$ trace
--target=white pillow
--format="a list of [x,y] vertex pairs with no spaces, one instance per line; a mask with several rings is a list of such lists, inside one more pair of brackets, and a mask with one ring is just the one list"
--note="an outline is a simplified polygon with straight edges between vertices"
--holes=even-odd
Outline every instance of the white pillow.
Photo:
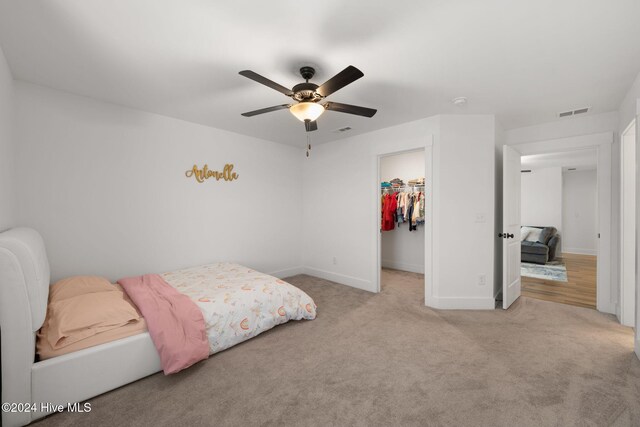
[[521,241],[524,241],[530,233],[531,231],[531,229],[527,227],[522,227],[521,230]]
[[530,232],[526,238],[526,241],[537,242],[539,240],[542,229],[536,228],[530,228]]

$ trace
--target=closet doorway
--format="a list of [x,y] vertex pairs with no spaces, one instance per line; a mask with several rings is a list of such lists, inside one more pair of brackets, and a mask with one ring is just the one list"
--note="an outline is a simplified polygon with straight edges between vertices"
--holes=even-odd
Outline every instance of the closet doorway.
[[390,293],[415,294],[417,299],[422,299],[425,281],[425,239],[428,199],[425,193],[425,149],[390,154],[380,157],[378,175],[380,220],[379,283],[381,292]]

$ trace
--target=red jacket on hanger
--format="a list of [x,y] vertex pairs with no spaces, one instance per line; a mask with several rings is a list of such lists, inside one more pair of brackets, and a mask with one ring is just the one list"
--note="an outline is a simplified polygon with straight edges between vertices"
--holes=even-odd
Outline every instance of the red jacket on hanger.
[[382,226],[381,224],[382,231],[389,231],[395,229],[395,220],[394,215],[396,211],[397,207],[397,201],[396,194],[386,194],[383,200],[382,215]]

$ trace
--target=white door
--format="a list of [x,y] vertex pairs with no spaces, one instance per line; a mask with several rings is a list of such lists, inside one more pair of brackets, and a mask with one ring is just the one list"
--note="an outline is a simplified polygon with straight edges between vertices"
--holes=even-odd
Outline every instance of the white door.
[[520,238],[521,216],[521,154],[513,148],[505,145],[503,149],[503,227],[499,235],[503,242],[503,309],[507,309],[521,294],[521,249]]

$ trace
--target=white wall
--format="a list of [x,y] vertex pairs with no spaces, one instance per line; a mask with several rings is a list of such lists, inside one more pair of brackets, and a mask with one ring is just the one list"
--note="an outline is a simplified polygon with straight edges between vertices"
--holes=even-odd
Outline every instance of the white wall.
[[551,140],[556,139],[580,135],[586,135],[610,131],[616,131],[618,127],[619,117],[618,112],[612,112],[573,117],[560,119],[555,121],[532,126],[507,130],[505,132],[506,144],[511,145],[531,142]]
[[522,225],[535,226],[552,226],[557,228],[562,239],[562,168],[558,167],[545,168],[534,169],[531,173],[521,173],[521,221]]
[[424,163],[425,159],[423,150],[419,150],[400,154],[387,156],[381,158],[380,167],[380,173],[381,181],[391,181],[392,179],[399,178],[403,180],[405,184],[411,179],[424,177],[425,172]]
[[621,186],[621,224],[622,228],[621,253],[621,288],[620,320],[622,324],[633,327],[635,323],[636,264],[636,238],[637,234],[636,225],[636,128],[635,124],[622,135],[621,148],[622,181]]
[[[496,306],[493,293],[494,245],[497,240],[494,233],[495,197],[494,191],[495,169],[495,149],[496,127],[494,116],[453,116],[443,115],[440,124],[440,144],[437,151],[438,156],[435,160],[438,167],[439,199],[435,201],[439,216],[437,225],[439,244],[434,250],[440,271],[438,295],[442,301],[441,308],[448,308],[448,304],[457,308],[470,307],[492,309]],[[479,276],[485,276],[485,285],[479,285]]]
[[[638,123],[640,123],[640,72],[634,83],[627,93],[619,109],[620,118],[619,127],[620,136],[635,117]],[[636,336],[635,343],[635,349],[636,353],[640,358],[640,288],[639,277],[637,272],[640,265],[640,250],[636,250],[636,325],[635,332]],[[640,173],[636,173],[636,224],[640,224]],[[640,164],[640,149],[637,148],[640,143],[640,126],[636,125],[636,165]],[[636,234],[636,249],[638,246]]]
[[[42,233],[47,246],[54,279],[76,274],[96,274],[115,279],[128,275],[164,271],[214,261],[234,260],[266,272],[297,273],[301,264],[302,166],[305,159],[303,150],[140,111],[130,109],[24,83],[17,83],[15,88],[17,109],[19,216],[21,224],[33,227]],[[206,182],[201,184],[184,176],[187,169],[206,163],[214,170],[233,162],[240,179],[232,182]]]
[[[433,194],[427,193],[427,203],[433,203],[434,238],[433,293],[437,305],[443,308],[493,308],[493,268],[495,120],[493,116],[437,116],[315,147],[305,170],[303,222],[314,226],[304,227],[305,263],[307,273],[371,291],[376,291],[375,250],[379,226],[373,218],[378,206],[379,185],[376,181],[376,160],[378,155],[417,148],[433,138]],[[478,285],[480,274],[485,276],[485,286]],[[477,223],[477,216],[484,217],[483,221]]]
[[15,151],[15,141],[13,129],[14,115],[14,107],[13,80],[12,75],[1,48],[0,49],[0,231],[16,225],[16,206],[17,200],[16,196],[14,175],[15,175],[14,163]]
[[567,253],[597,255],[597,170],[584,170],[582,171],[568,171],[563,174],[563,206],[562,210],[563,226],[562,231],[562,252]]
[[[424,226],[420,226],[414,231],[409,231],[408,222],[390,231],[383,231],[381,235],[381,259],[383,267],[419,273],[424,273],[425,259],[425,231]],[[425,176],[425,154],[423,150],[380,158],[380,176],[382,181],[389,181],[395,178],[400,178],[406,183],[411,179]]]
[[[619,108],[619,115],[618,130],[620,136],[638,114],[638,103],[640,100],[640,72],[635,79],[634,83],[625,96]],[[636,129],[637,133],[640,129]]]

